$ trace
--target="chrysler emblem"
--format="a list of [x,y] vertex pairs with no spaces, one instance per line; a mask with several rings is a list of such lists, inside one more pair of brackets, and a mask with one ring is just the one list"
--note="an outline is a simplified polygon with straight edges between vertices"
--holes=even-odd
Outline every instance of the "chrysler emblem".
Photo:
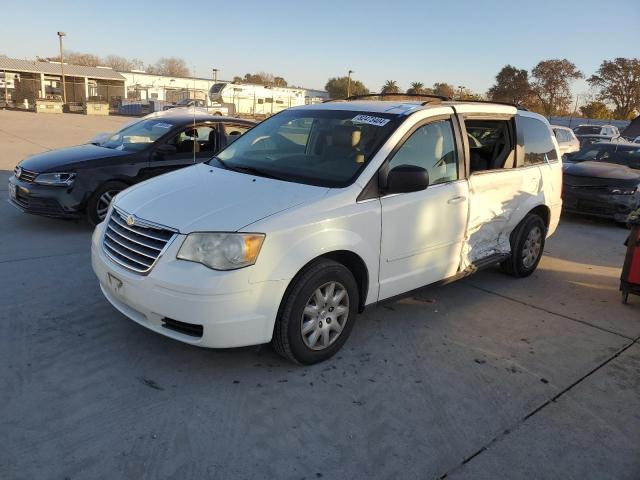
[[128,215],[126,219],[126,221],[127,225],[132,226],[135,224],[135,217],[132,215]]
[[22,169],[21,167],[17,167],[15,171],[15,175],[17,179],[20,179],[20,177],[22,173]]

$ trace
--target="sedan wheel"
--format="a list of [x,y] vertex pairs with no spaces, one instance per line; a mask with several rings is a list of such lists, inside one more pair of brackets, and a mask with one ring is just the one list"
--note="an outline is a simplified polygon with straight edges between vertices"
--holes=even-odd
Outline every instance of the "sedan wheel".
[[111,202],[113,198],[119,191],[105,191],[99,198],[96,207],[96,216],[100,221],[104,220],[110,206]]

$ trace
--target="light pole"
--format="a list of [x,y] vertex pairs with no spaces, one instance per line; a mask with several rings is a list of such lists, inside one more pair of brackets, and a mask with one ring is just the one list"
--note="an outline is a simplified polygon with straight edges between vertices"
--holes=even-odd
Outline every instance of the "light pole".
[[214,83],[217,83],[217,79],[218,69],[216,68],[212,68],[213,76]]
[[352,70],[348,70],[348,83],[347,98],[351,96],[351,74],[355,72]]
[[63,37],[66,35],[65,32],[59,31],[56,33],[59,37],[60,59],[61,73],[62,81],[63,99],[63,103],[66,104],[66,87],[64,73],[64,68],[63,45]]
[[458,100],[460,100],[462,99],[462,95],[464,90],[464,86],[460,85],[458,86],[459,92],[459,96]]

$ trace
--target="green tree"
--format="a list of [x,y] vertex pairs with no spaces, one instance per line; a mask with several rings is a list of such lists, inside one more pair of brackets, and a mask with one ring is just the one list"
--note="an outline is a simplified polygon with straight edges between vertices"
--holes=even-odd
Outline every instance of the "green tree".
[[545,116],[549,116],[569,110],[571,99],[570,81],[576,79],[582,78],[583,74],[577,68],[573,63],[566,59],[552,59],[539,62],[532,70],[533,83],[531,84],[533,92],[540,103],[542,111]]
[[[334,77],[329,79],[325,85],[325,89],[329,94],[331,99],[339,99],[347,97],[348,85],[348,79],[347,75],[342,77]],[[351,95],[364,95],[369,93],[369,89],[361,82],[353,79],[351,79],[351,87],[350,91]]]
[[434,83],[433,88],[433,94],[451,98],[455,98],[455,90],[453,86],[447,83]]
[[424,85],[422,82],[412,82],[409,89],[407,89],[406,93],[409,94],[425,94],[425,90]]
[[599,89],[598,98],[600,101],[610,102],[615,105],[614,114],[616,118],[623,119],[629,118],[633,111],[640,108],[640,59],[636,58],[624,58],[618,57],[611,61],[604,60],[595,74],[588,78],[587,80],[591,86]]
[[592,101],[581,107],[580,108],[583,117],[594,119],[610,119],[613,117],[613,113],[607,106],[604,102],[598,101]]
[[395,80],[387,80],[383,86],[381,90],[382,95],[383,94],[393,94],[400,93],[400,89]]
[[505,65],[496,76],[496,82],[487,92],[488,96],[491,100],[525,105],[531,100],[532,92],[531,86],[529,82],[528,73],[526,69],[518,69],[511,65]]

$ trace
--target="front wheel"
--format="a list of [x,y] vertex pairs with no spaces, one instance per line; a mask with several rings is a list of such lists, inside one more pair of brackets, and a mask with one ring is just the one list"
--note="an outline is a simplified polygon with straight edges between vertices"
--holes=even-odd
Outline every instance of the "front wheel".
[[96,226],[98,223],[102,222],[105,218],[112,200],[117,194],[128,187],[128,185],[122,182],[116,181],[111,181],[103,184],[93,193],[87,203],[86,214],[89,221],[92,226]]
[[501,263],[502,270],[515,277],[526,277],[532,274],[537,267],[541,259],[544,248],[547,228],[541,217],[535,214],[530,214],[522,221],[513,233],[511,239],[511,256],[506,260]]
[[352,274],[344,265],[328,259],[322,259],[310,265],[294,280],[283,301],[274,329],[272,344],[277,353],[296,363],[303,364],[312,364],[326,360],[335,354],[345,343],[353,327],[358,308],[359,297],[357,284]]

